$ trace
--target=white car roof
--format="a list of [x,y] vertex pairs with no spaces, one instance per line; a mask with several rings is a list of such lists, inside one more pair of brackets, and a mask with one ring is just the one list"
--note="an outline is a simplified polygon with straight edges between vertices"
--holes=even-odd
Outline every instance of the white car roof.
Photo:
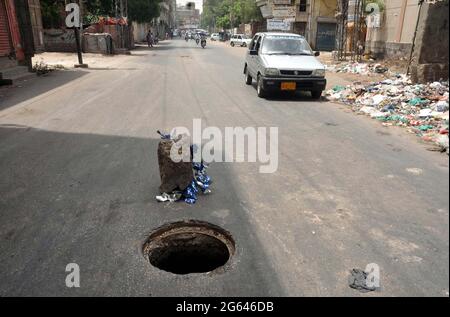
[[292,36],[302,38],[304,38],[304,36],[297,34],[293,33],[277,32],[263,32],[255,34],[258,35],[267,35],[271,36],[275,35],[284,36]]

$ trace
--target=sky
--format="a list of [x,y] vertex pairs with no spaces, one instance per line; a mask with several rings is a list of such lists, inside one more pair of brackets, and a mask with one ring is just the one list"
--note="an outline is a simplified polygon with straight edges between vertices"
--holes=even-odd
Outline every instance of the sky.
[[200,9],[200,13],[202,12],[203,0],[175,0],[177,1],[177,5],[180,4],[184,5],[185,4],[188,2],[195,2],[196,9]]

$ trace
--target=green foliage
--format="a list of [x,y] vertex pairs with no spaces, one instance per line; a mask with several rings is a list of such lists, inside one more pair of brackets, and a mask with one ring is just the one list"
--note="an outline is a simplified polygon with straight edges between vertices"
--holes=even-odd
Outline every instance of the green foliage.
[[60,14],[64,9],[64,1],[59,0],[41,0],[41,11],[43,23],[44,28],[57,28],[61,26],[62,21]]
[[254,0],[209,0],[203,5],[202,20],[202,26],[205,28],[216,25],[217,27],[226,29],[237,26],[242,23],[248,23],[252,21],[258,21],[262,19],[261,13]]
[[[128,0],[128,18],[133,21],[142,22],[151,22],[153,18],[158,17],[160,13],[159,3],[163,0]],[[41,0],[41,6],[44,28],[57,28],[63,26],[64,20],[64,9],[66,0]],[[99,16],[109,16],[114,17],[116,13],[115,10],[115,0],[83,0],[84,7],[83,20],[87,23],[93,23],[97,22]],[[75,3],[79,1],[71,1]]]
[[160,7],[159,5],[162,0],[128,0],[128,11],[129,19],[133,21],[140,22],[151,22],[153,18],[160,16]]

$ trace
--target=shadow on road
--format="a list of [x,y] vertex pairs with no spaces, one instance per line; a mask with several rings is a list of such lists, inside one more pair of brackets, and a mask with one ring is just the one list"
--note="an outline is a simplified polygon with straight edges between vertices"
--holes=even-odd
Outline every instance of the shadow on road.
[[[155,197],[158,193],[159,175],[156,152],[159,139],[86,134],[64,133],[40,130],[24,126],[0,126],[0,242],[0,292],[0,296],[25,295],[71,295],[100,296],[104,295],[165,296],[283,296],[283,292],[272,264],[259,240],[246,210],[240,204],[239,194],[234,190],[231,169],[221,164],[212,165],[209,172],[214,179],[213,194],[201,197],[195,206],[182,202],[167,204],[156,202]],[[182,277],[154,269],[142,255],[141,248],[150,231],[164,224],[187,219],[203,220],[218,225],[231,232],[236,242],[237,252],[228,271],[211,275],[197,274]],[[70,289],[65,286],[65,265],[75,262],[81,267],[82,288]]]
[[0,88],[0,111],[16,105],[22,102],[33,98],[59,87],[67,84],[82,77],[88,73],[84,71],[55,71],[45,76],[32,78],[26,81],[22,81],[13,86]]
[[[297,91],[295,92],[271,92],[265,99],[269,101],[273,101],[296,102],[326,102],[327,100],[323,97],[319,100],[312,98],[310,92],[306,91]],[[252,86],[255,90],[255,94],[256,94],[257,86],[255,82],[254,83],[253,81]]]

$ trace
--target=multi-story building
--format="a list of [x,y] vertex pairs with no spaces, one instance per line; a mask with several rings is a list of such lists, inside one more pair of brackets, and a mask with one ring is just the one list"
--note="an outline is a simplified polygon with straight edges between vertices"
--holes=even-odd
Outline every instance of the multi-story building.
[[176,13],[176,24],[178,28],[183,29],[194,29],[199,28],[200,24],[200,14],[199,10],[195,8],[195,2],[190,2],[185,5],[181,5],[177,6]]
[[176,0],[163,0],[160,4],[160,16],[155,19],[154,23],[155,27],[154,28],[157,33],[162,37],[168,32],[169,32],[175,28],[175,16],[176,4]]

